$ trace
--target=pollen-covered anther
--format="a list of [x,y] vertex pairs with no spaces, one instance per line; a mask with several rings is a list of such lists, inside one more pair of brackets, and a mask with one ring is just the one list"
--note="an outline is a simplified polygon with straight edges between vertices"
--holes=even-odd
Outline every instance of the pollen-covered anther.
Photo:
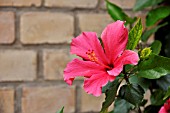
[[87,54],[89,59],[94,62],[97,62],[98,60],[95,54],[94,50],[89,50],[85,53]]

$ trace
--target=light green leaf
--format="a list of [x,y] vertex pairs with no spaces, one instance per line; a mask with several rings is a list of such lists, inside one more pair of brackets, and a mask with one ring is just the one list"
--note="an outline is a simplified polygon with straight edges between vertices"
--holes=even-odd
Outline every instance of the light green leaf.
[[161,77],[161,76],[165,76],[166,74],[170,73],[170,58],[165,58],[167,57],[160,56],[153,54],[151,54],[149,58],[149,59],[142,61],[141,62],[139,65],[138,70],[139,68],[139,72],[136,74],[140,77],[142,77],[150,79],[157,79]]
[[159,7],[148,12],[146,19],[146,26],[152,26],[153,25],[158,21],[170,15],[170,7],[166,6],[161,6],[163,7]]
[[124,12],[123,11],[121,8],[116,5],[112,3],[107,0],[106,1],[106,5],[108,13],[109,13],[113,20],[116,20],[114,21],[119,20],[126,21],[128,23],[132,23],[130,24],[135,23],[133,22],[137,19],[135,18],[133,19],[131,18]]
[[142,26],[141,19],[138,19],[138,20],[134,27],[130,30],[129,35],[128,42],[126,48],[126,49],[130,49],[131,50],[135,49],[141,37],[143,28]]
[[141,10],[146,7],[151,6],[157,5],[157,4],[162,2],[164,0],[136,0],[135,6],[134,6],[133,10],[136,11]]
[[58,112],[55,113],[63,113],[64,109],[64,105]]
[[156,32],[157,32],[158,29],[168,24],[169,23],[166,23],[159,25],[149,30],[145,31],[142,35],[141,40],[144,42],[146,42],[151,35]]
[[163,99],[164,100],[166,100],[169,96],[170,98],[170,85],[168,89],[168,90],[165,95]]
[[111,83],[111,87],[107,90],[105,94],[106,94],[106,96],[105,100],[102,105],[102,109],[101,109],[100,113],[107,113],[108,108],[113,102],[116,96],[118,87],[119,87],[120,83],[119,79],[117,79],[112,82]]
[[159,54],[161,50],[162,44],[160,41],[156,40],[151,44],[151,48],[152,52],[153,53],[157,55]]
[[140,102],[141,104],[144,96],[144,90],[143,89],[140,85],[136,84],[127,84],[129,85],[124,85],[120,88],[119,95],[122,99],[124,99],[130,103],[136,106],[139,106]]

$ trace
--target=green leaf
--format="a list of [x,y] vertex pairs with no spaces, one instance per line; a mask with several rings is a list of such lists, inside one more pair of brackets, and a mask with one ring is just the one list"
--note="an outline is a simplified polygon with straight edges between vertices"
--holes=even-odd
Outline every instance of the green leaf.
[[108,90],[107,90],[105,94],[106,94],[106,96],[105,100],[102,105],[102,109],[101,109],[100,113],[106,113],[108,108],[113,102],[116,96],[118,88],[120,84],[120,83],[119,79],[117,79],[112,82],[111,83],[110,87],[111,86]]
[[140,85],[136,84],[127,84],[129,85],[124,85],[120,88],[119,95],[119,96],[127,101],[132,104],[136,106],[137,106],[142,102],[144,95],[144,91],[142,87]]
[[64,105],[58,112],[55,113],[63,113],[64,109]]
[[158,21],[170,15],[170,7],[166,6],[161,6],[163,7],[159,7],[148,12],[146,19],[146,26],[152,26],[153,25]]
[[126,48],[131,50],[135,49],[141,37],[142,33],[142,29],[143,29],[141,21],[141,19],[138,19],[138,20],[134,27],[130,30],[129,35],[127,46]]
[[136,76],[133,76],[129,78],[129,82],[133,84],[138,84],[146,91],[147,91],[150,85],[150,81],[147,79]]
[[168,90],[165,95],[163,99],[164,100],[166,100],[169,96],[170,98],[170,85],[168,89]]
[[162,2],[164,0],[137,0],[133,9],[135,11],[137,11],[149,6],[152,6],[157,5],[157,4]]
[[149,58],[149,59],[142,61],[141,62],[138,67],[139,71],[137,74],[139,77],[142,77],[150,79],[157,79],[161,77],[161,76],[165,76],[166,74],[170,73],[170,58],[165,58],[167,57],[160,56],[153,54],[151,54]]
[[167,75],[162,77],[158,79],[156,79],[156,85],[160,86],[158,87],[165,91],[167,91],[169,86],[170,86],[170,74]]
[[130,109],[134,106],[128,102],[127,101],[123,99],[118,98],[115,100],[114,107],[114,113],[129,113]]
[[151,35],[156,32],[157,32],[158,29],[168,24],[169,23],[166,23],[159,25],[149,30],[145,31],[142,35],[141,40],[144,42],[146,42]]
[[132,23],[130,24],[135,23],[133,22],[137,19],[135,18],[133,19],[131,18],[124,12],[123,11],[121,8],[116,5],[112,3],[107,0],[106,0],[106,4],[107,10],[110,15],[112,18],[112,19],[116,21],[116,20],[120,20],[125,21],[125,19],[127,23]]
[[151,44],[151,48],[152,52],[153,53],[157,55],[159,54],[161,50],[162,44],[160,41],[156,40]]
[[150,100],[151,100],[151,104],[157,106],[162,105],[165,101],[164,102],[163,98],[165,94],[165,92],[164,91],[159,89],[159,90],[154,91],[151,95]]

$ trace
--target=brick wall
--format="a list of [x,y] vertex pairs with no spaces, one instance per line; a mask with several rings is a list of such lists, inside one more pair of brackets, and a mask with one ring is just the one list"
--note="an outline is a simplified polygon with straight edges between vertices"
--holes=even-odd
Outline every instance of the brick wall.
[[[96,31],[100,36],[101,30],[109,23],[113,21],[107,14],[104,1],[99,0],[0,0],[0,113],[54,113],[63,106],[65,106],[65,113],[72,113],[99,112],[104,96],[97,98],[86,94],[82,88],[82,79],[76,79],[73,86],[69,87],[66,84],[63,80],[63,70],[68,62],[74,57],[69,54],[69,43],[72,38],[76,36],[82,31]],[[134,4],[135,0],[111,0],[126,10],[130,15],[134,15],[131,10]],[[143,15],[143,13],[138,13],[139,15]]]

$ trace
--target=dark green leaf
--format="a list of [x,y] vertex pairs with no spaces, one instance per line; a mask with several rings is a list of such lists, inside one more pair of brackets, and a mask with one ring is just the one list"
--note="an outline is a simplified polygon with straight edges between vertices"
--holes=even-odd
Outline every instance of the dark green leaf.
[[150,79],[156,79],[162,77],[160,76],[164,76],[169,73],[170,73],[170,58],[165,58],[167,57],[160,56],[153,54],[151,54],[149,58],[149,59],[142,61],[141,62],[139,65],[138,70],[139,68],[139,72],[136,74],[140,77],[142,77]]
[[150,13],[147,14],[146,21],[146,26],[152,26],[153,25],[158,21],[170,15],[170,7],[166,6],[161,6],[163,7],[159,7],[148,12]]
[[137,11],[149,6],[153,6],[157,4],[162,2],[164,0],[137,0],[133,9],[135,11]]
[[[106,91],[112,88],[114,84],[114,82],[110,82],[110,81],[103,87],[102,88],[102,93],[106,93]],[[121,74],[120,75],[116,77],[116,80],[117,82],[119,78],[120,79],[124,77],[124,76],[125,75]]]
[[106,94],[106,96],[105,100],[102,105],[102,108],[100,113],[105,113],[106,110],[107,112],[108,107],[112,104],[116,96],[118,88],[120,84],[120,83],[119,79],[117,79],[112,82],[111,83],[111,87],[107,90],[105,94]]
[[168,90],[165,95],[163,99],[164,100],[166,100],[169,96],[170,98],[170,85],[168,89]]
[[116,5],[112,3],[107,0],[106,1],[106,5],[108,13],[109,13],[113,20],[116,20],[114,21],[119,20],[126,21],[127,23],[131,23],[131,24],[137,19],[135,18],[133,19],[129,17],[126,13],[124,13],[122,9]]
[[107,93],[105,92],[111,88],[113,83],[109,81],[103,88],[102,86],[102,93]]
[[145,31],[142,35],[141,40],[144,42],[146,42],[150,36],[154,33],[160,28],[168,24],[169,23],[165,23],[160,25],[159,25],[149,30]]
[[132,104],[136,106],[137,106],[142,102],[144,95],[144,91],[142,87],[140,85],[136,84],[127,84],[129,85],[124,85],[120,88],[119,95],[119,96],[127,101]]
[[134,84],[138,84],[146,91],[147,91],[150,85],[150,81],[147,79],[136,76],[133,76],[129,78],[130,83]]
[[170,86],[170,74],[165,76],[164,76],[156,80],[156,83],[162,90],[167,91],[169,86]]
[[55,113],[63,113],[64,109],[64,105],[62,108],[63,109],[61,109],[57,112]]
[[144,113],[158,113],[159,109],[160,111],[160,106],[158,106],[150,105],[146,107],[144,111]]
[[[166,47],[164,49],[166,56],[170,58],[170,31],[169,34],[168,33],[165,37],[165,39],[162,39],[166,42],[164,46]],[[162,38],[164,38],[163,36]],[[168,30],[168,29],[167,28],[167,30]]]
[[142,26],[141,19],[138,19],[138,20],[134,27],[130,30],[129,34],[128,43],[126,48],[131,50],[135,49],[141,37],[142,33],[142,28],[143,30]]
[[142,102],[141,104],[140,102],[140,106],[145,106],[148,101],[149,100],[144,99]]
[[128,102],[127,101],[123,99],[118,98],[115,100],[114,107],[114,113],[129,113],[130,109],[134,106]]
[[151,96],[151,98],[150,96],[151,104],[157,106],[162,105],[165,101],[164,102],[163,98],[165,94],[165,92],[164,91],[159,89],[159,90],[154,91]]
[[157,55],[159,54],[161,50],[162,44],[160,41],[156,40],[151,44],[151,48],[152,52],[153,53]]

